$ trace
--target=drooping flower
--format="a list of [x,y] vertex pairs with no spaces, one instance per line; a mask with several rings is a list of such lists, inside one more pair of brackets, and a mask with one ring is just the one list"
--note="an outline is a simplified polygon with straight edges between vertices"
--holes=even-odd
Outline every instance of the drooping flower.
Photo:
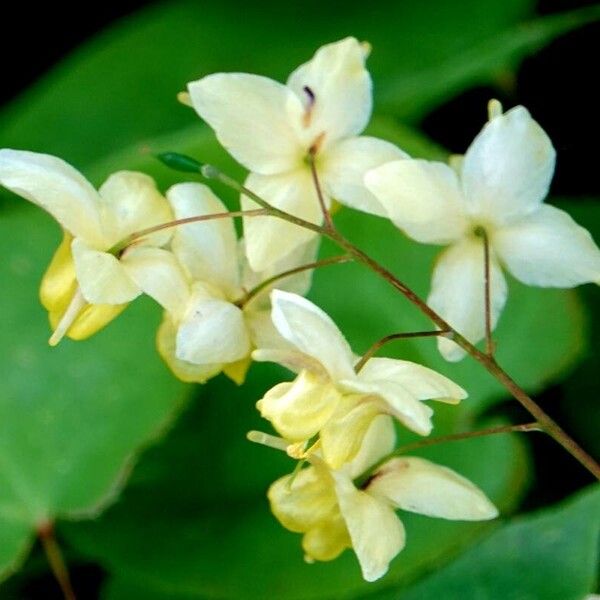
[[[363,184],[363,175],[369,168],[404,157],[404,153],[390,143],[371,137],[357,137],[367,125],[372,111],[372,82],[364,64],[369,48],[352,37],[321,47],[311,60],[297,68],[289,77],[285,85],[262,76],[240,73],[220,73],[209,75],[188,85],[191,103],[197,112],[215,131],[218,139],[233,156],[250,171],[246,186],[275,206],[311,222],[321,223],[322,217],[310,165],[315,164],[327,205],[334,199],[345,205],[374,214],[383,214],[380,206]],[[254,270],[261,271],[312,238],[315,233],[276,218],[262,217],[244,220],[244,226],[249,263]],[[243,196],[241,200],[243,209],[255,208],[255,203]]]
[[156,232],[141,239],[120,254],[110,251],[113,247],[134,232],[171,220],[171,210],[152,179],[142,173],[123,171],[111,175],[98,191],[74,168],[60,159],[49,155],[3,148],[0,152],[0,184],[44,209],[57,220],[64,230],[64,238],[54,256],[42,281],[40,293],[41,302],[48,311],[51,325],[55,331],[49,341],[55,346],[65,334],[74,339],[84,339],[103,327],[120,313],[126,305],[142,292],[135,276],[138,263],[149,261],[149,256],[169,240],[169,232]]
[[[524,284],[545,287],[573,287],[586,282],[600,283],[600,251],[587,230],[577,225],[565,211],[542,203],[548,191],[555,166],[555,151],[547,135],[524,107],[519,106],[503,114],[499,102],[490,102],[490,119],[468,149],[465,156],[452,168],[444,163],[419,160],[394,161],[371,170],[365,175],[365,183],[385,208],[390,219],[411,238],[422,243],[451,245],[440,256],[435,266],[428,304],[474,344],[485,335],[484,254],[485,239],[489,240],[490,262],[491,322],[495,327],[507,297],[507,286],[501,266]],[[439,338],[439,349],[447,360],[460,360],[465,352],[449,339]]]
[[261,413],[286,440],[301,442],[319,436],[319,447],[327,464],[335,469],[355,456],[372,421],[380,414],[392,415],[408,428],[421,435],[428,435],[432,429],[431,416],[433,412],[423,401],[429,398],[454,404],[466,397],[466,392],[452,381],[430,369],[411,362],[386,358],[371,358],[357,374],[354,369],[357,359],[342,334],[329,316],[308,300],[295,294],[275,289],[271,295],[273,324],[291,348],[272,349],[262,346],[252,354],[254,359],[278,362],[299,373],[294,381],[276,385],[256,404]]
[[[365,581],[374,581],[386,574],[390,562],[405,546],[405,529],[394,509],[400,509],[442,519],[474,521],[496,518],[498,511],[481,490],[456,472],[421,458],[405,456],[391,459],[380,466],[365,479],[364,474],[393,451],[395,439],[393,424],[390,417],[381,414],[370,423],[358,452],[352,461],[335,470],[328,467],[317,452],[307,458],[311,465],[278,480],[269,489],[268,496],[273,513],[283,526],[292,531],[303,534],[302,547],[308,560],[328,561],[334,559],[347,548],[352,548],[358,559]],[[357,487],[356,479],[362,479],[363,483]]]
[[[175,230],[171,243],[172,252],[156,251],[148,269],[141,268],[137,275],[145,293],[154,298],[166,311],[157,335],[157,344],[159,352],[172,371],[183,381],[202,383],[222,371],[237,383],[242,382],[250,362],[250,354],[253,348],[265,344],[279,346],[284,343],[274,329],[269,318],[269,305],[264,300],[264,293],[249,302],[243,302],[248,291],[271,276],[311,261],[314,255],[315,245],[300,248],[283,262],[276,263],[272,271],[257,274],[248,269],[238,243],[233,220],[228,217],[183,225]],[[167,197],[177,220],[193,217],[227,212],[226,207],[207,186],[194,183],[176,184],[168,190]],[[282,280],[280,284],[304,294],[310,284],[310,272],[305,272]]]

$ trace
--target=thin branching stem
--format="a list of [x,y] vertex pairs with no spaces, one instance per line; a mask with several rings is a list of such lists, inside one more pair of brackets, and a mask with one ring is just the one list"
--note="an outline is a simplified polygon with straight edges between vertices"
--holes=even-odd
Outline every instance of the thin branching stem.
[[485,229],[481,227],[477,231],[477,235],[482,237],[484,258],[484,307],[485,329],[485,342],[486,352],[490,357],[494,355],[495,345],[492,336],[491,300],[491,287],[490,264],[490,247],[489,238]]
[[443,336],[447,337],[451,336],[451,330],[427,330],[429,331],[403,332],[390,334],[378,340],[370,347],[356,364],[354,369],[357,374],[364,366],[383,346],[392,341],[402,339],[408,339],[424,337],[436,337]]
[[480,437],[503,433],[529,432],[544,431],[537,422],[532,422],[524,424],[499,426],[494,426],[479,430],[445,435],[432,438],[428,438],[400,446],[380,460],[365,473],[361,475],[357,483],[357,487],[365,487],[380,467],[393,458],[404,456],[408,453],[428,447],[444,443],[460,441]]
[[308,160],[311,172],[313,182],[316,192],[321,210],[324,218],[325,226],[328,230],[334,230],[334,225],[331,214],[327,206],[320,182],[317,170],[315,158],[314,154],[311,154]]
[[299,273],[310,270],[336,264],[340,264],[354,260],[349,254],[345,254],[327,258],[304,264],[277,274],[265,280],[247,292],[243,298],[236,303],[241,307],[247,304],[260,293],[267,288],[278,281]]

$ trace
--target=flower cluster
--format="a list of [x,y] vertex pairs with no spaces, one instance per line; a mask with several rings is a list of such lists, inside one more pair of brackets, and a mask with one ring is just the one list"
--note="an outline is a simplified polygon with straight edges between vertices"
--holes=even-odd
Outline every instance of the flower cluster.
[[65,235],[42,281],[40,295],[52,327],[51,345],[65,337],[85,339],[109,323],[138,295],[148,294],[165,310],[157,335],[158,352],[175,375],[185,381],[202,383],[221,372],[241,384],[252,360],[277,362],[297,373],[295,380],[275,385],[256,405],[280,437],[251,431],[251,439],[284,450],[299,463],[293,473],[273,483],[268,494],[273,513],[286,528],[304,534],[302,544],[308,560],[332,560],[346,548],[354,548],[366,580],[379,579],[404,545],[404,529],[394,510],[400,509],[446,519],[475,520],[495,518],[497,511],[481,490],[452,470],[394,451],[397,427],[425,436],[432,431],[431,399],[456,405],[467,393],[451,380],[423,366],[400,360],[356,356],[334,322],[319,308],[306,299],[321,232],[337,240],[331,214],[334,202],[388,219],[417,243],[449,245],[436,263],[428,305],[450,329],[438,338],[440,351],[447,360],[459,360],[465,353],[457,338],[477,343],[495,327],[508,294],[502,267],[527,285],[566,287],[600,281],[600,251],[589,234],[561,210],[543,204],[554,170],[555,152],[547,135],[521,105],[505,113],[496,100],[489,104],[489,120],[464,155],[447,164],[414,159],[389,142],[362,135],[372,111],[372,82],[365,65],[369,46],[348,38],[325,46],[290,75],[285,85],[259,75],[220,72],[190,83],[182,98],[211,126],[223,147],[249,171],[240,198],[244,237],[238,240],[231,214],[207,185],[181,182],[162,194],[146,174],[124,171],[113,174],[97,191],[77,170],[56,157],[20,150],[0,149],[0,184],[45,209],[62,227]]

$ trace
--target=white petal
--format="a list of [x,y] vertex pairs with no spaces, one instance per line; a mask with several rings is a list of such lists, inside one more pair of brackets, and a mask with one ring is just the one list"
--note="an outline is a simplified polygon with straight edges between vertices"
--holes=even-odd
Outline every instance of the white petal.
[[190,290],[185,275],[175,257],[171,252],[160,248],[144,247],[134,247],[126,252],[122,258],[121,263],[130,277],[144,293],[151,297],[170,313],[175,320],[182,318],[190,297]]
[[369,170],[389,162],[407,158],[406,154],[394,145],[386,141],[371,137],[357,137],[343,140],[329,148],[323,156],[319,165],[319,172],[328,195],[343,204],[368,213],[385,216],[386,212],[377,199],[365,186],[364,177]]
[[[482,239],[470,238],[451,246],[440,255],[434,269],[431,291],[427,303],[453,327],[470,341],[475,344],[485,336],[484,256]],[[494,329],[505,303],[508,291],[505,279],[494,255],[490,251],[491,324]],[[446,338],[438,338],[438,346],[441,353],[447,360],[456,361],[464,357],[464,352],[458,345]]]
[[444,163],[413,159],[390,162],[369,171],[365,177],[366,187],[371,191],[387,212],[388,217],[411,238],[423,243],[445,244],[458,239],[465,233],[468,225],[464,212],[458,178],[454,170]]
[[372,84],[370,76],[365,67],[367,52],[364,46],[354,38],[349,37],[340,41],[322,46],[310,61],[297,68],[288,79],[287,85],[304,101],[307,111],[304,123],[307,137],[313,138],[325,132],[325,144],[341,138],[358,134],[367,126],[372,110]]
[[196,285],[185,316],[180,324],[177,334],[177,358],[195,364],[226,363],[237,361],[249,355],[251,349],[249,335],[244,320],[242,311],[236,305],[221,299],[208,297],[204,292],[199,292]]
[[258,348],[252,352],[252,359],[257,362],[270,362],[277,363],[295,373],[299,373],[304,369],[314,374],[323,379],[328,377],[327,373],[319,362],[315,359],[293,349],[279,348]]
[[555,151],[549,138],[543,130],[524,107],[518,106],[502,115],[495,117],[487,123],[468,149],[463,162],[462,171],[465,195],[471,212],[498,223],[505,222],[517,216],[525,215],[537,208],[548,192],[555,165]]
[[393,421],[391,417],[387,415],[378,415],[371,423],[363,439],[361,447],[359,451],[347,467],[347,471],[353,479],[362,475],[371,467],[394,450],[396,439],[396,435]]
[[[321,238],[315,236],[307,243],[300,246],[280,260],[274,263],[268,268],[260,272],[256,272],[252,270],[245,259],[245,242],[241,240],[243,259],[243,271],[242,278],[244,290],[250,290],[268,279],[300,266],[315,262]],[[252,306],[270,307],[269,293],[276,287],[280,289],[301,295],[305,295],[310,288],[313,271],[308,269],[280,279],[265,288],[252,300]]]
[[386,503],[362,491],[357,490],[350,480],[340,474],[335,474],[336,484],[336,491],[341,512],[351,537],[352,545],[360,564],[363,576],[366,581],[375,581],[381,577],[387,572],[390,561],[403,549],[405,542],[405,532],[402,524],[391,507]]
[[[172,250],[194,280],[209,282],[219,287],[229,294],[238,288],[239,281],[237,247],[237,242],[233,218],[221,218],[202,222],[185,224],[177,227],[172,240]],[[207,186],[195,183],[183,183],[171,187],[166,194],[177,220],[190,217],[229,212],[225,206]]]
[[[285,258],[299,247],[313,239],[316,233],[276,217],[244,217],[244,233],[247,256],[250,267],[255,271],[264,271]],[[312,182],[310,172],[304,168],[275,176],[266,176],[251,174],[244,185],[274,206],[313,223],[320,223],[323,219],[317,195]],[[258,205],[243,195],[241,203],[243,210],[256,209]]]
[[378,404],[380,412],[392,415],[411,430],[421,435],[428,435],[432,428],[431,417],[433,413],[432,409],[412,396],[404,387],[392,381],[365,382],[359,379],[352,380],[340,380],[339,385],[345,390],[351,392],[378,399]]
[[[169,206],[166,200],[158,190],[153,179],[147,175],[137,172],[122,171],[111,175],[101,187],[99,191],[101,198],[100,206],[102,222],[105,233],[112,246],[130,234],[157,225],[171,221],[173,217]],[[168,242],[172,234],[172,229],[167,229],[150,235],[135,244],[161,246]]]
[[293,124],[300,122],[304,111],[301,102],[291,90],[282,84],[262,76],[240,73],[216,73],[203,78],[188,85],[193,105],[198,114],[214,129],[220,143],[241,163],[251,171],[263,174],[273,174],[289,170],[300,164],[306,151],[301,145]]
[[358,379],[370,382],[393,382],[400,385],[417,400],[426,400],[433,399],[454,404],[467,397],[466,391],[449,379],[433,370],[418,364],[408,361],[386,358],[372,358],[367,362],[358,375]]
[[350,347],[340,331],[330,317],[318,307],[303,297],[279,290],[274,290],[271,295],[273,309],[272,314],[273,322],[281,335],[301,352],[317,360],[327,371],[334,381],[346,378],[350,379],[354,377],[353,363],[354,358]]
[[178,359],[176,355],[176,345],[177,327],[168,314],[166,312],[157,333],[157,348],[160,355],[176,377],[185,382],[190,383],[204,383],[209,379],[219,373],[223,369],[223,364],[205,364],[199,365]]
[[418,457],[402,457],[390,460],[379,469],[369,485],[367,491],[383,500],[387,500],[401,509],[433,517],[456,520],[485,520],[495,518],[498,514],[497,510],[481,490],[468,480],[451,470]]
[[572,287],[589,282],[600,284],[600,251],[587,230],[577,224],[567,213],[552,206],[542,206],[538,210],[508,226],[498,229],[494,234],[492,240],[493,246],[509,271],[518,279],[527,284],[545,287]]
[[19,195],[41,207],[54,217],[61,225],[75,237],[81,237],[91,244],[100,247],[107,247],[101,229],[98,203],[99,197],[95,189],[77,170],[62,160],[53,156],[31,152],[6,149],[1,149],[0,154],[0,184]]
[[129,302],[141,294],[141,290],[127,273],[124,267],[114,255],[91,248],[81,238],[74,238],[71,247],[75,264],[76,276],[83,295],[90,304],[110,304],[115,305]]

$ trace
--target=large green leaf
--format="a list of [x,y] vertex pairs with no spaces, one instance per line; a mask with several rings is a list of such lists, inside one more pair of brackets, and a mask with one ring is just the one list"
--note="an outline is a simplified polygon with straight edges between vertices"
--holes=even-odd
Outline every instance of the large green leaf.
[[[448,567],[437,572],[402,596],[402,600],[426,600],[440,598],[447,600],[536,600],[582,600],[586,595],[596,591],[599,559],[600,513],[600,486],[595,485],[558,506],[524,517],[518,518],[491,534],[489,538],[466,552]],[[398,598],[393,594],[384,598]]]
[[361,1],[345,3],[342,11],[337,4],[306,0],[299,11],[295,4],[261,1],[249,7],[240,0],[227,0],[217,3],[176,1],[157,5],[123,21],[79,50],[42,80],[0,116],[0,144],[53,153],[81,166],[136,142],[142,150],[143,140],[170,132],[192,121],[191,111],[175,104],[175,95],[190,80],[212,71],[234,70],[262,73],[282,79],[298,64],[306,60],[318,45],[350,34],[371,41],[375,50],[369,64],[376,79],[376,96],[393,115],[414,118],[441,101],[482,80],[493,76],[533,49],[594,16],[587,12],[569,13],[530,23],[524,27],[515,25],[531,15],[531,0],[507,0],[499,3],[464,0],[459,3],[380,0],[367,8]]
[[37,526],[45,521],[59,518],[78,518],[96,514],[115,497],[127,474],[135,452],[164,429],[184,399],[185,387],[173,379],[155,354],[152,329],[158,322],[158,313],[148,301],[140,301],[131,307],[113,324],[90,341],[77,343],[66,340],[53,349],[48,346],[49,329],[45,312],[38,303],[37,294],[40,279],[47,261],[60,236],[57,225],[35,208],[22,208],[18,210],[4,210],[0,217],[0,277],[4,289],[0,302],[3,324],[0,337],[0,575],[14,566],[29,544]]

